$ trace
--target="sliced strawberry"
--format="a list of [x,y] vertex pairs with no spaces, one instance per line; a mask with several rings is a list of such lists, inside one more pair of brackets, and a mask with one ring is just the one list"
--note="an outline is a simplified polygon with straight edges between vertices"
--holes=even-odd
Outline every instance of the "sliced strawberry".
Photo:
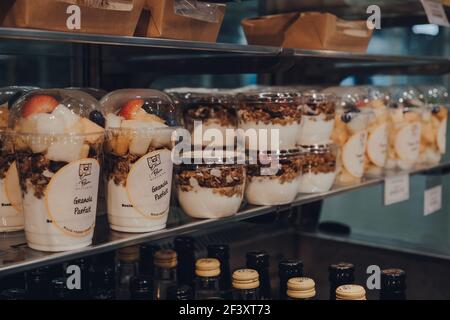
[[54,97],[46,95],[34,95],[28,99],[22,109],[22,116],[25,118],[33,114],[40,113],[50,113],[57,107],[59,103]]
[[126,119],[127,120],[131,120],[135,119],[137,114],[143,105],[144,104],[144,100],[140,99],[134,99],[129,101],[123,105],[118,115]]

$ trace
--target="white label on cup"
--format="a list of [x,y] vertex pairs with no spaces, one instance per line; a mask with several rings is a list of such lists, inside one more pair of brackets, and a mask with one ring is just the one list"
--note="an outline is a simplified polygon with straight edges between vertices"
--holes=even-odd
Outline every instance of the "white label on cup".
[[441,154],[445,154],[446,152],[446,143],[447,123],[447,119],[445,119],[440,122],[436,135],[436,139],[438,148]]
[[355,134],[347,141],[343,148],[342,157],[343,164],[346,170],[352,175],[359,178],[363,176],[364,170],[364,155],[366,147],[367,141],[367,131],[362,131]]
[[48,214],[48,220],[61,230],[65,235],[76,237],[83,237],[90,233],[93,229],[95,225],[100,167],[98,161],[94,159],[84,159],[72,162],[60,169],[51,179],[46,191],[46,203]]
[[421,0],[423,6],[427,16],[430,24],[434,24],[447,27],[450,26],[443,4],[440,0]]
[[442,207],[442,185],[440,185],[429,189],[425,191],[424,196],[424,216],[426,216],[440,210]]
[[11,216],[22,214],[22,202],[20,185],[19,184],[19,180],[16,163],[14,161],[10,166],[5,175],[4,179],[0,181],[0,204],[1,208],[0,211],[2,217]]
[[162,149],[150,153],[142,157],[133,165],[127,178],[126,187],[129,200],[134,209],[148,219],[159,219],[167,213],[170,205],[170,197],[173,167],[171,159],[171,152],[166,149]]
[[378,126],[373,130],[368,139],[368,143],[367,150],[370,161],[379,167],[384,167],[386,161],[387,155],[387,146],[388,136],[387,123]]
[[409,162],[416,162],[419,156],[420,145],[421,129],[421,124],[417,122],[417,123],[410,124],[403,127],[397,134],[395,142],[395,149],[398,156],[401,160]]
[[401,175],[389,176],[385,178],[384,191],[384,205],[386,206],[405,201],[409,199],[410,191],[410,183],[408,174],[403,174]]

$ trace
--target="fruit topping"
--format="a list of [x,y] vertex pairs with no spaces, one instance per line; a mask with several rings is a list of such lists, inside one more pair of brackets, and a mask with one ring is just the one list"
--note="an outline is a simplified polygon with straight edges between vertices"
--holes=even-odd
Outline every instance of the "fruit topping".
[[145,111],[141,108],[144,104],[144,100],[142,99],[132,99],[125,103],[120,110],[118,115],[128,120],[132,120],[137,118],[136,117],[139,112],[139,110]]
[[40,113],[51,113],[57,107],[59,103],[54,97],[47,95],[34,95],[29,98],[25,103],[22,109],[22,116],[25,118],[33,114]]

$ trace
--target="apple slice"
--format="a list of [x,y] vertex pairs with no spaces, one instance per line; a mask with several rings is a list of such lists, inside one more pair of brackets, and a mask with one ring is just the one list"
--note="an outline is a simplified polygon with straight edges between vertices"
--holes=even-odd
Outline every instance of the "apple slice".
[[21,191],[19,181],[19,177],[17,169],[16,162],[13,162],[10,166],[6,174],[5,179],[5,192],[6,196],[13,207],[15,209],[20,213],[22,212],[22,202]]
[[447,123],[447,119],[445,119],[441,121],[437,131],[436,134],[436,138],[437,144],[439,151],[441,154],[445,154],[446,152],[446,141]]
[[374,164],[379,167],[384,167],[385,163],[386,163],[387,153],[388,136],[387,125],[386,123],[381,124],[374,129],[369,136],[367,144],[367,153],[370,160]]
[[59,103],[54,97],[47,95],[33,95],[26,101],[22,109],[21,114],[22,112],[22,117],[26,118],[32,114],[41,113],[51,113],[57,107]]
[[125,119],[122,117],[118,116],[111,113],[109,113],[105,118],[105,127],[108,128],[120,128],[121,126],[121,122]]
[[343,165],[348,172],[355,177],[359,178],[363,176],[364,170],[364,154],[366,149],[367,139],[367,131],[363,131],[358,133],[351,136],[343,148],[342,157]]
[[81,118],[81,122],[83,129],[83,133],[87,135],[85,139],[87,142],[93,144],[99,140],[104,134],[104,128],[101,127],[95,123],[86,118]]
[[410,163],[414,163],[418,160],[420,147],[421,129],[421,124],[417,122],[412,124],[407,125],[400,129],[397,134],[395,140],[395,150],[397,155],[399,159]]

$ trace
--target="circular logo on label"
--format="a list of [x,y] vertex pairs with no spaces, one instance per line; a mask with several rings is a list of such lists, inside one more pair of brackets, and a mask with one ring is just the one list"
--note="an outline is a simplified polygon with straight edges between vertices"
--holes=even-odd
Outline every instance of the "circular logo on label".
[[142,157],[133,165],[127,178],[126,188],[129,200],[134,209],[148,219],[158,219],[167,214],[170,206],[170,202],[173,166],[171,158],[171,152],[166,149],[162,149],[150,153]]
[[363,176],[364,170],[364,155],[366,147],[367,141],[367,131],[363,131],[352,135],[343,148],[342,157],[343,164],[347,171],[352,175],[359,178]]
[[46,191],[46,203],[48,214],[48,222],[52,223],[68,236],[81,237],[85,236],[94,230],[95,223],[100,167],[98,161],[94,159],[84,159],[72,162],[60,169],[51,179]]
[[405,161],[412,162],[418,161],[420,147],[421,127],[421,123],[413,123],[402,128],[397,134],[395,142],[395,149],[397,154],[400,159]]
[[387,157],[387,151],[388,135],[387,124],[381,124],[373,130],[368,139],[367,148],[367,153],[370,160],[374,164],[379,167],[384,167]]

